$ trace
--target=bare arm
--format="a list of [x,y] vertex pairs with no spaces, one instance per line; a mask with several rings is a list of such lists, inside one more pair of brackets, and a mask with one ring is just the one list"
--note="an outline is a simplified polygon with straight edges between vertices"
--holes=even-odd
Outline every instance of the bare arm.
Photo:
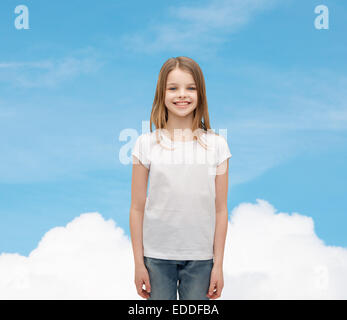
[[144,166],[141,163],[137,158],[133,156],[132,186],[131,187],[131,201],[130,216],[129,220],[131,237],[135,266],[140,266],[144,265],[144,261],[143,242],[143,223],[144,211],[146,199],[148,178],[148,174],[149,170]]
[[215,181],[216,189],[216,223],[215,227],[214,248],[214,266],[222,268],[223,264],[224,250],[226,237],[227,233],[228,223],[227,195],[228,191],[228,164],[229,160],[226,160],[217,168],[217,172]]
[[[143,237],[143,221],[147,190],[148,174],[149,170],[133,155],[133,164],[132,179],[131,194],[130,223],[130,230],[135,266],[135,278],[134,280],[138,294],[143,298],[148,299],[150,295],[150,290],[151,290],[149,274],[144,262]],[[143,287],[145,284],[145,290]]]
[[210,278],[210,284],[208,292],[207,297],[213,300],[219,298],[221,295],[222,290],[224,286],[223,265],[224,250],[227,231],[228,223],[227,195],[228,189],[228,159],[221,164],[217,168],[215,183],[216,187],[216,218],[214,242],[213,246],[214,256],[214,262]]
[[216,174],[216,222],[214,239],[213,246],[213,266],[210,278],[210,285],[206,296],[212,300],[220,297],[224,286],[223,267],[224,249],[228,226],[228,209],[227,205],[228,191],[228,176],[229,160],[226,160],[218,166]]

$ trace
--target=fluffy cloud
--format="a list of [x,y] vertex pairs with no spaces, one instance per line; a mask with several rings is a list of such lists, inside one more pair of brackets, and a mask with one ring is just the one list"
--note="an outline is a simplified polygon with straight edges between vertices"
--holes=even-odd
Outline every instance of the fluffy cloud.
[[[235,208],[231,215],[225,249],[224,268],[224,287],[222,299],[347,299],[347,248],[327,246],[314,234],[314,226],[312,218],[297,214],[277,213],[275,208],[265,201],[258,199],[256,204],[244,203]],[[16,254],[4,253],[0,255],[0,299],[143,299],[137,295],[134,283],[134,270],[131,243],[129,237],[111,220],[105,221],[99,213],[85,213],[76,218],[64,227],[56,227],[46,233],[35,250],[27,257]]]
[[229,299],[347,299],[347,249],[342,247],[326,246],[322,240],[318,238],[314,231],[314,224],[312,218],[295,213],[291,214],[279,212],[266,201],[257,199],[257,204],[244,203],[235,208],[232,213],[225,252],[225,283],[224,298]]
[[136,299],[136,291],[133,287],[133,265],[131,243],[121,228],[117,227],[113,220],[105,221],[99,213],[87,213],[79,216],[64,227],[57,227],[48,231],[41,240],[37,248],[30,253],[28,257],[12,254],[3,253],[0,257],[0,299]]

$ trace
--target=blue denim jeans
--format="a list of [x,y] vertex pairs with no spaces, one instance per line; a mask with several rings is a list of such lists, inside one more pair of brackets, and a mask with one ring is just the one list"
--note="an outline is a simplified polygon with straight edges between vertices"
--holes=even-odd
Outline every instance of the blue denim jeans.
[[144,262],[149,274],[151,289],[149,300],[177,300],[177,290],[179,295],[179,300],[210,300],[206,295],[209,289],[211,272],[213,265],[213,259],[205,260],[171,260],[152,258],[144,256]]

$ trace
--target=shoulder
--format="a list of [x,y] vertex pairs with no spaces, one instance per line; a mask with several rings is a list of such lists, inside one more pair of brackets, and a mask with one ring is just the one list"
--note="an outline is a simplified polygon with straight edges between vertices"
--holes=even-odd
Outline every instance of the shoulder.
[[137,139],[142,142],[147,141],[149,141],[151,138],[151,132],[145,132],[147,133],[143,133],[139,135],[138,135]]
[[202,137],[204,142],[208,142],[207,143],[216,147],[219,147],[227,143],[225,138],[222,135],[218,134],[211,130],[211,131],[204,133]]
[[214,134],[215,136],[214,138],[215,140],[218,145],[223,145],[227,144],[227,140],[226,139],[223,135],[217,134],[216,133]]
[[156,137],[155,132],[147,132],[139,135],[137,139],[138,143],[145,146],[150,147],[156,143]]

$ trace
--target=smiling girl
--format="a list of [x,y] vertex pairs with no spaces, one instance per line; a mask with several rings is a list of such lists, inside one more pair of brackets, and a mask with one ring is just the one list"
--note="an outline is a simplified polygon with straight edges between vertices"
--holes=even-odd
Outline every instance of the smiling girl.
[[[213,132],[210,127],[204,77],[198,64],[187,56],[167,59],[160,71],[151,114],[150,125],[151,132],[139,136],[132,151],[133,161],[130,218],[130,229],[135,265],[135,283],[138,294],[144,298],[154,300],[177,300],[177,291],[181,300],[206,300],[219,298],[224,285],[223,274],[223,260],[228,221],[227,196],[228,188],[228,162],[231,155],[227,142],[223,137]],[[152,133],[152,122],[157,129]],[[148,181],[149,189],[147,194]]]

